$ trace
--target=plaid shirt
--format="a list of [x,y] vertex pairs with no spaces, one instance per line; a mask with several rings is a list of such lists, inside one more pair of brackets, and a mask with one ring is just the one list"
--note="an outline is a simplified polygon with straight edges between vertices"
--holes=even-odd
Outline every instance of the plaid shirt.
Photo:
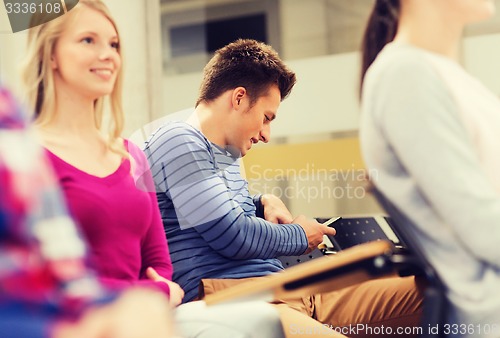
[[8,92],[0,88],[0,332],[2,337],[44,337],[50,334],[51,326],[60,319],[74,318],[90,303],[110,299],[108,295],[85,265],[86,248],[73,222],[67,213],[60,190],[52,173],[50,164],[28,130],[23,115]]

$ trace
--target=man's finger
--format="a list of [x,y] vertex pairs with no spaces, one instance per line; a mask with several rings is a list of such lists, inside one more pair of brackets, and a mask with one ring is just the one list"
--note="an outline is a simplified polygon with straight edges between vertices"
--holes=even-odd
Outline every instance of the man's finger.
[[334,236],[336,233],[336,232],[335,228],[329,227],[325,227],[325,231],[324,234],[329,235],[330,235]]

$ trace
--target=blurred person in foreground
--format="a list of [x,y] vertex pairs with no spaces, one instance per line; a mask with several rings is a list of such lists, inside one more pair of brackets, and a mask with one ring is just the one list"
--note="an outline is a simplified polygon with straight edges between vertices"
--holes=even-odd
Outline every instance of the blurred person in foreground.
[[86,248],[73,221],[68,215],[59,189],[49,162],[25,124],[25,119],[8,91],[0,87],[0,291],[0,330],[2,338],[98,338],[105,337],[128,338],[154,337],[159,338],[171,337],[174,331],[167,297],[158,291],[142,289],[131,289],[119,295],[106,290],[86,266]]
[[466,71],[460,63],[461,40],[466,25],[491,18],[495,11],[494,0],[376,0],[365,34],[363,50],[362,87],[362,113],[360,136],[363,155],[370,172],[378,172],[372,182],[384,196],[404,214],[407,231],[421,246],[424,253],[446,287],[446,295],[450,304],[442,333],[465,337],[500,337],[500,246],[500,175],[500,99]]

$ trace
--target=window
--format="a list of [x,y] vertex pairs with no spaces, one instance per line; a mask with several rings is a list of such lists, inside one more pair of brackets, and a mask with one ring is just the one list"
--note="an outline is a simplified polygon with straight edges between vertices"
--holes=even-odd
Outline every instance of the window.
[[243,1],[236,1],[220,1],[216,4],[200,6],[191,6],[189,1],[184,2],[166,1],[162,3],[162,18],[163,68],[165,74],[176,74],[200,71],[211,57],[215,50],[239,38],[250,38],[270,44],[279,52],[280,42],[279,34],[278,5],[277,0]]

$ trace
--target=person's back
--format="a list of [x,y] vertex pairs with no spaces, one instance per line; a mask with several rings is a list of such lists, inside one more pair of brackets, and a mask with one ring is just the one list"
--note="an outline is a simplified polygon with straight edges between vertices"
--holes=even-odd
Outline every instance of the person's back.
[[[488,171],[488,162],[498,159],[494,154],[500,151],[497,138],[491,136],[500,134],[500,114],[491,114],[500,110],[500,101],[466,74],[456,63],[411,46],[394,44],[386,47],[367,74],[365,80],[364,105],[361,140],[366,163],[378,171],[374,181],[380,190],[420,227],[409,230],[429,252],[428,259],[435,266],[450,290],[450,299],[462,314],[457,313],[458,318],[449,318],[454,322],[479,322],[492,324],[496,318],[485,319],[485,311],[491,314],[491,308],[496,306],[500,314],[500,300],[495,291],[500,282],[500,273],[492,265],[472,254],[469,247],[491,253],[491,244],[481,238],[485,234],[475,230],[473,224],[491,222],[486,216],[491,205],[483,202],[495,195],[492,183],[498,180],[498,175],[491,175],[489,183],[479,176],[471,168]],[[481,158],[457,156],[456,151],[479,150],[481,142],[490,144]],[[474,110],[464,110],[458,100],[482,101]],[[484,134],[474,137],[472,132],[489,120]],[[457,242],[456,228],[447,226],[447,221],[459,228],[464,238]],[[447,141],[455,142],[459,139],[464,140],[451,152]],[[467,81],[455,86],[450,80],[462,77]],[[439,194],[453,197],[441,202]],[[394,97],[402,99],[394,104],[390,103]],[[472,190],[469,196],[462,194],[464,190]]]
[[[382,49],[364,76],[362,92],[362,119],[360,131],[361,145],[365,161],[370,170],[377,173],[371,179],[380,191],[416,225],[407,229],[422,246],[429,262],[435,267],[441,279],[448,288],[447,295],[452,306],[448,314],[449,328],[466,325],[474,329],[459,330],[458,334],[474,336],[480,333],[497,337],[499,333],[494,327],[500,325],[500,297],[496,291],[500,282],[500,256],[497,246],[500,230],[496,224],[500,216],[500,180],[498,174],[500,163],[497,155],[500,151],[500,100],[464,70],[449,52],[455,45],[444,37],[438,47],[431,48],[418,39],[419,34],[408,34],[415,26],[418,11],[411,12],[405,7],[400,18],[412,17],[413,21],[401,19],[401,33]],[[424,2],[415,1],[413,10],[419,6],[425,6]],[[422,18],[420,24],[434,26]]]

